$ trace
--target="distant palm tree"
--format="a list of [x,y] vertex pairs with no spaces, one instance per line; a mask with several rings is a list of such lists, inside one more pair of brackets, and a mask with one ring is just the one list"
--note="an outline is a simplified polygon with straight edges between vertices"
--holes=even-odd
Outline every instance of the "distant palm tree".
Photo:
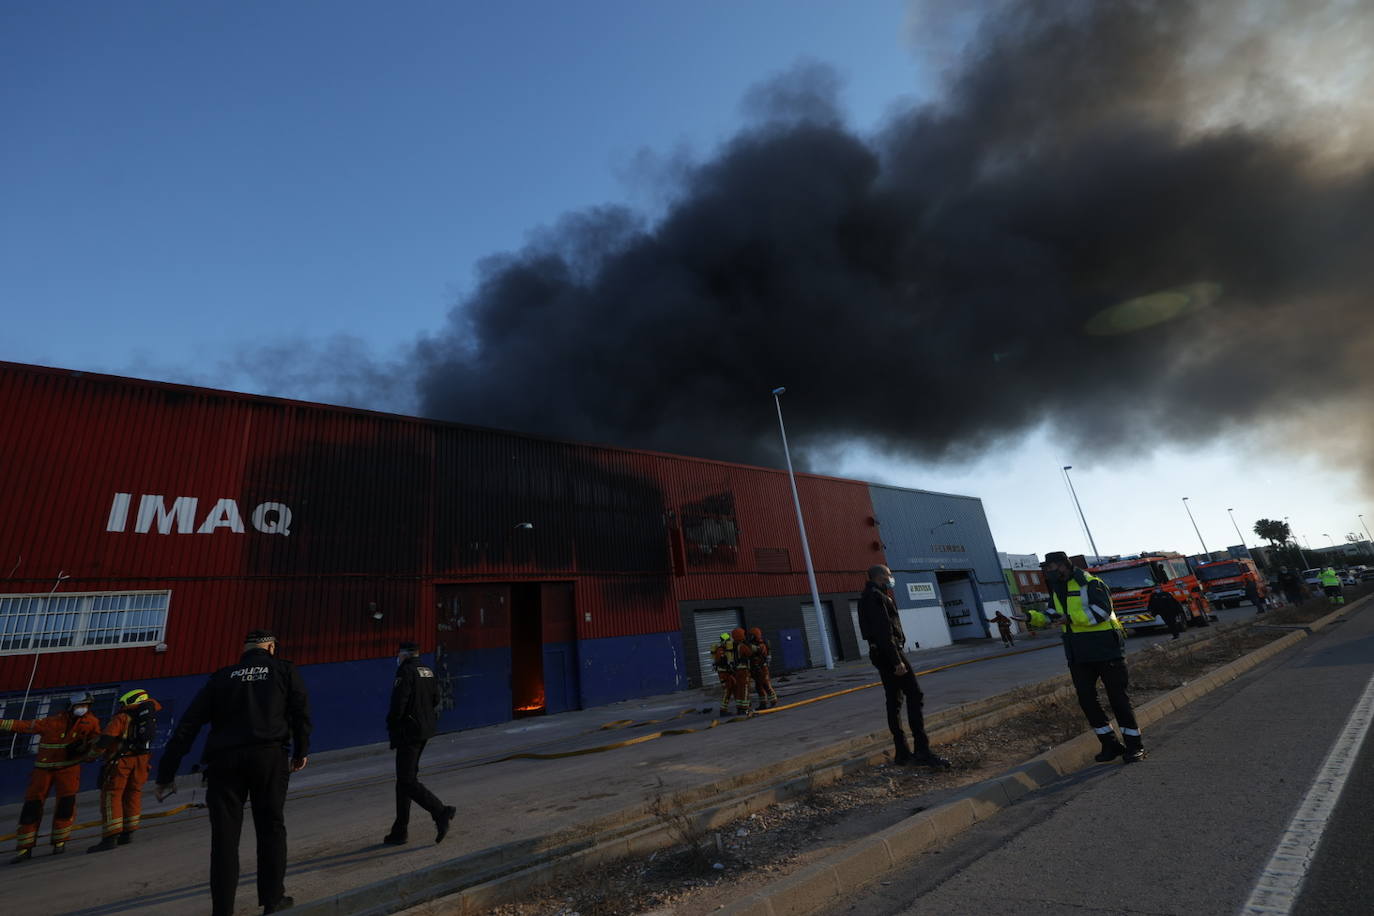
[[1291,529],[1288,523],[1280,520],[1260,519],[1254,525],[1253,529],[1256,535],[1268,541],[1276,547],[1280,544],[1287,543],[1291,538]]

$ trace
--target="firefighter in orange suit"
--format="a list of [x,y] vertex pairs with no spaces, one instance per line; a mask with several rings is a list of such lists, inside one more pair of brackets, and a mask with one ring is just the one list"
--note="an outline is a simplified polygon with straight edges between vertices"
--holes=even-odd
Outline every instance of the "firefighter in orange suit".
[[736,715],[742,714],[747,717],[755,715],[750,690],[750,673],[755,653],[754,647],[748,643],[745,629],[736,627],[731,633],[732,641],[736,647],[737,661],[735,673],[735,687]]
[[739,677],[742,667],[747,679],[747,663],[743,663],[736,644],[731,633],[720,633],[720,640],[711,650],[714,667],[720,679],[722,690],[719,713],[723,716],[730,714],[730,704],[733,699],[736,714],[752,715],[745,686],[747,682]]
[[76,813],[76,795],[80,786],[80,764],[84,761],[100,731],[99,720],[90,712],[94,699],[88,692],[72,696],[68,710],[53,716],[35,720],[0,719],[0,731],[40,735],[40,741],[34,768],[25,794],[17,832],[17,856],[11,861],[14,865],[31,859],[43,813],[44,802],[51,789],[56,801],[50,841],[55,855],[63,853]]
[[769,668],[770,658],[770,648],[760,627],[753,627],[749,632],[747,643],[753,653],[749,658],[749,672],[753,680],[759,699],[759,709],[766,709],[778,706],[778,697],[772,686]]
[[157,730],[156,714],[163,707],[143,690],[133,689],[120,696],[120,709],[109,721],[92,752],[92,759],[103,760],[99,782],[103,823],[102,838],[98,844],[88,849],[88,853],[107,851],[130,843],[140,823],[143,787],[149,776],[150,749]]

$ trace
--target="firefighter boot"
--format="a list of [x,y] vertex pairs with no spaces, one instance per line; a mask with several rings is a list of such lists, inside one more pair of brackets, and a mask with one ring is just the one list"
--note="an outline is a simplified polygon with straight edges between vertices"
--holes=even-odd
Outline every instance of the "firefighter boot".
[[117,836],[117,845],[128,845],[132,842],[134,835],[134,831],[123,831]]
[[17,855],[11,860],[11,864],[21,864],[30,861],[32,858],[32,846],[18,851]]
[[1123,736],[1125,741],[1124,756],[1123,761],[1127,764],[1142,761],[1146,755],[1140,735],[1133,735],[1127,734]]
[[1114,730],[1110,730],[1106,733],[1099,733],[1098,737],[1103,749],[1093,758],[1098,762],[1109,762],[1128,753],[1126,749],[1118,739]]
[[60,855],[66,852],[66,842],[60,842],[52,844],[52,850],[51,855]]
[[112,835],[103,837],[96,845],[90,847],[86,850],[87,854],[108,851],[115,849],[117,844],[116,836]]

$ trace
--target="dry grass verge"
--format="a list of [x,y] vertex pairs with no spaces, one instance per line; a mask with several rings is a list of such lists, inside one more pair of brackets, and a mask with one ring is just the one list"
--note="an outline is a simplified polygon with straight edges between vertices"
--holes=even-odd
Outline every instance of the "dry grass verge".
[[[1015,719],[970,734],[936,749],[955,765],[944,772],[885,764],[865,769],[825,786],[813,784],[799,797],[713,830],[703,830],[685,807],[663,797],[654,808],[677,844],[672,848],[600,866],[552,886],[533,898],[494,908],[495,916],[630,916],[634,914],[704,914],[753,890],[751,884],[777,879],[857,839],[883,829],[933,805],[958,788],[987,779],[1084,732],[1083,716],[1073,696],[1034,696],[1027,693],[1031,709]],[[1314,599],[1299,606],[1272,611],[1199,642],[1163,643],[1130,656],[1133,699],[1138,705],[1189,682],[1286,634],[1283,627],[1299,626],[1331,612],[1324,599]],[[1367,586],[1347,592],[1351,602],[1374,589]],[[426,911],[445,913],[441,900]]]

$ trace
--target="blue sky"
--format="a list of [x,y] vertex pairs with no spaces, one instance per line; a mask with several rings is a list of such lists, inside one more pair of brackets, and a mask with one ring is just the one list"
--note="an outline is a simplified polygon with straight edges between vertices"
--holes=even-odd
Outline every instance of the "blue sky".
[[[565,212],[602,203],[624,203],[651,214],[660,203],[658,176],[680,153],[703,158],[742,124],[740,101],[748,88],[805,60],[830,64],[845,82],[842,96],[852,127],[871,129],[899,98],[931,96],[937,65],[917,52],[907,3],[896,0],[823,4],[798,2],[362,3],[337,2],[9,4],[0,9],[0,108],[9,141],[0,145],[5,204],[0,210],[0,301],[6,317],[0,359],[254,389],[228,366],[256,349],[353,336],[384,358],[434,327],[474,281],[474,268],[487,256],[514,249]],[[1274,449],[1262,439],[1098,464],[1059,454],[1045,436],[1033,436],[958,468],[933,468],[853,453],[834,470],[909,485],[983,495],[1001,548],[1017,552],[1086,547],[1061,484],[1059,466],[1071,463],[1098,543],[1107,552],[1164,546],[1197,549],[1178,497],[1190,496],[1209,546],[1235,542],[1224,508],[1234,506],[1243,523],[1261,515],[1290,516],[1315,545],[1355,529],[1364,498],[1353,475]]]

